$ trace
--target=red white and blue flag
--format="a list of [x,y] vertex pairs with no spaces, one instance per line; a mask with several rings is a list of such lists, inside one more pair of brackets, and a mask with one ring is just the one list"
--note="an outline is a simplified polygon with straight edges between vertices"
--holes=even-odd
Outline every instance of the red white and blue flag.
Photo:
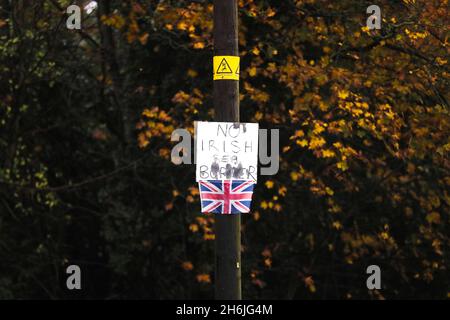
[[205,213],[231,214],[248,213],[250,209],[254,185],[255,185],[255,181],[249,180],[204,180],[199,181],[199,185],[201,200],[202,212]]

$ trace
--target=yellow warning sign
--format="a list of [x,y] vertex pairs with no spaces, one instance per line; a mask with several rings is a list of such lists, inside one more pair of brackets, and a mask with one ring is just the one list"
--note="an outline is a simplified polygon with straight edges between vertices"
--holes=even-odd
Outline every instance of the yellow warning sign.
[[239,80],[239,67],[240,57],[236,56],[214,56],[213,61],[213,80]]

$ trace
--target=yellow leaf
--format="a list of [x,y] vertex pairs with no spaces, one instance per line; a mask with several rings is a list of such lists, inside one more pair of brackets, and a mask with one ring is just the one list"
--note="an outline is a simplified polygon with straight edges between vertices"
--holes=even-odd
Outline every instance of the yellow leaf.
[[321,100],[319,104],[319,109],[324,112],[326,112],[328,110],[329,106],[323,102]]
[[327,186],[325,190],[327,194],[331,196],[334,195],[334,191],[330,188],[328,187]]
[[197,77],[198,73],[194,70],[192,69],[188,69],[187,74],[189,77],[193,78]]
[[140,148],[145,148],[149,143],[149,139],[148,141],[147,137],[145,133],[139,133],[138,138],[138,144]]
[[266,11],[267,17],[272,17],[277,13],[271,8],[270,8]]
[[189,187],[190,194],[193,196],[199,195],[199,191],[198,187]]
[[200,229],[199,228],[197,224],[191,224],[189,227],[190,230],[195,233],[196,232]]
[[302,130],[296,130],[295,133],[295,135],[293,136],[298,137],[303,137],[304,135],[304,131]]
[[342,224],[338,221],[334,221],[336,222],[333,222],[332,226],[337,230],[343,229],[342,228]]
[[189,271],[193,270],[193,265],[190,261],[186,261],[182,263],[182,268],[187,271]]
[[266,185],[267,189],[272,189],[274,185],[274,182],[270,180],[269,180],[265,182],[265,187]]
[[437,56],[436,61],[439,65],[443,65],[447,64],[448,60],[438,57]]
[[298,140],[297,139],[296,144],[302,147],[304,147],[308,146],[308,141],[304,139],[300,140]]
[[342,148],[343,147],[341,143],[340,142],[337,142],[333,143],[333,146],[338,149]]
[[305,285],[310,291],[312,293],[316,292],[316,288],[312,276],[309,276],[304,279]]
[[263,200],[260,205],[261,208],[263,209],[267,209],[268,207],[268,203],[267,202]]
[[310,142],[309,149],[315,149],[323,146],[326,142],[324,138],[320,137],[313,137]]
[[188,28],[187,24],[184,22],[179,22],[177,25],[177,29],[182,30],[187,30]]
[[334,151],[327,149],[326,149],[322,151],[322,157],[327,158],[334,157],[335,155]]
[[346,162],[344,161],[339,162],[337,164],[337,168],[341,169],[342,171],[346,171],[348,168],[348,166]]
[[211,279],[209,274],[198,274],[196,277],[197,281],[201,283],[211,283]]
[[260,54],[260,50],[256,47],[254,47],[251,52],[255,55],[259,55]]
[[256,121],[260,121],[263,117],[263,116],[262,112],[258,111],[257,111],[254,117]]
[[285,196],[287,191],[287,188],[284,186],[283,186],[279,188],[278,193],[280,196]]
[[149,34],[147,33],[145,33],[139,37],[139,40],[142,45],[145,45],[147,43],[149,36]]
[[385,240],[389,239],[389,235],[385,230],[383,233],[382,231],[380,235],[381,237],[381,238]]
[[210,240],[215,240],[215,235],[213,234],[206,233],[208,234],[204,234],[203,239],[207,241]]
[[293,181],[297,181],[299,179],[300,175],[296,172],[291,172],[290,176]]
[[345,99],[349,96],[349,92],[345,90],[342,90],[338,91],[338,97],[341,99]]
[[319,134],[325,130],[325,128],[319,123],[315,123],[313,131],[314,134]]
[[431,224],[433,223],[435,224],[439,224],[440,222],[440,214],[437,212],[432,212],[426,216],[426,220]]
[[193,49],[201,49],[205,48],[205,43],[203,42],[196,42],[193,47],[195,48]]

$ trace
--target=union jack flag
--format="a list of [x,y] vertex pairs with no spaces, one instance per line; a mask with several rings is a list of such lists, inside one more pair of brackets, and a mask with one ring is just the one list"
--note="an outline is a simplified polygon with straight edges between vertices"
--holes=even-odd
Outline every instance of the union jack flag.
[[252,195],[255,181],[247,180],[205,180],[199,181],[199,185],[201,200],[202,212],[205,213],[231,214],[244,213],[248,213],[250,210]]

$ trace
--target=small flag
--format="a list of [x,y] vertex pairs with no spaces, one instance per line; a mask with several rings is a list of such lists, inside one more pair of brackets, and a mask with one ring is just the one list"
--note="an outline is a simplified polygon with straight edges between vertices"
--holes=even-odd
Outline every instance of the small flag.
[[201,180],[199,183],[202,211],[204,213],[230,214],[247,213],[251,210],[250,209],[254,185],[255,185],[255,181],[251,180]]

